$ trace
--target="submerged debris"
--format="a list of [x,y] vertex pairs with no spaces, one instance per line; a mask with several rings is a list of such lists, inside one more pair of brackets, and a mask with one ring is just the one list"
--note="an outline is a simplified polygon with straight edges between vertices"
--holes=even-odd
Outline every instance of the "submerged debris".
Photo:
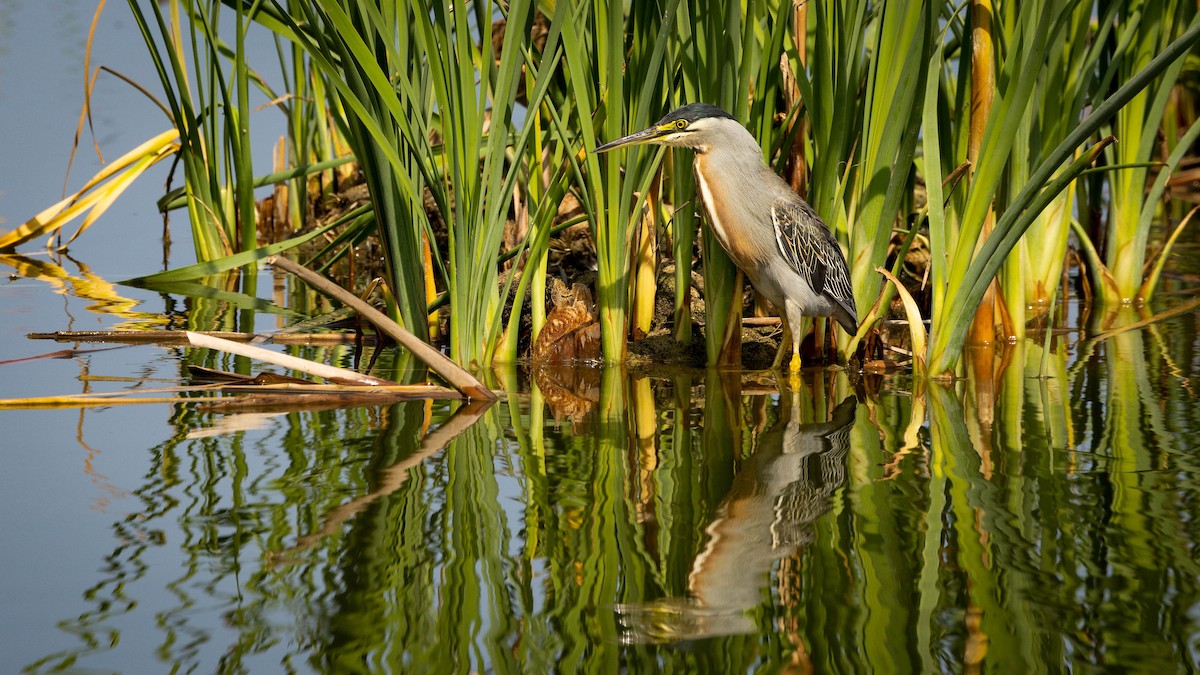
[[529,353],[531,364],[559,364],[595,360],[600,357],[600,330],[597,311],[590,292],[585,285],[574,283],[569,290],[559,278],[552,278],[550,282],[551,299],[554,306]]

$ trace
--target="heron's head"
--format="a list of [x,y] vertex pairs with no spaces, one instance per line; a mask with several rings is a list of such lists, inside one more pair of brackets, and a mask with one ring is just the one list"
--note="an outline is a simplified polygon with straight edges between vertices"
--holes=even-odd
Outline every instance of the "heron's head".
[[742,129],[741,125],[730,114],[718,107],[702,103],[692,103],[683,106],[666,115],[651,127],[597,147],[595,152],[604,152],[621,147],[643,144],[655,144],[694,149],[703,152],[710,148],[713,140],[731,125]]

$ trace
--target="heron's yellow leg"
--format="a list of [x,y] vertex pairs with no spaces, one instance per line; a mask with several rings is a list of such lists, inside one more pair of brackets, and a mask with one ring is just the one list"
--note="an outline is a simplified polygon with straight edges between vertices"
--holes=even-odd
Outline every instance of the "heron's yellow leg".
[[771,370],[779,370],[782,366],[790,345],[792,341],[790,332],[786,320],[783,320],[783,333],[775,356],[771,365]]

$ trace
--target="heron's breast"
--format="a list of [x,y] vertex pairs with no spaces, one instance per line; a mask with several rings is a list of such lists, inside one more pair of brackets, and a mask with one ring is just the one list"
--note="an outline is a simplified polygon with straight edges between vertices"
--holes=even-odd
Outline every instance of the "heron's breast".
[[757,282],[759,270],[765,267],[772,252],[769,247],[763,247],[764,233],[769,234],[772,226],[770,222],[760,223],[753,217],[754,209],[750,208],[745,200],[752,198],[752,192],[738,189],[739,177],[714,175],[707,165],[708,154],[696,154],[695,171],[698,191],[705,208],[710,225],[717,239],[735,264],[751,277],[751,282]]

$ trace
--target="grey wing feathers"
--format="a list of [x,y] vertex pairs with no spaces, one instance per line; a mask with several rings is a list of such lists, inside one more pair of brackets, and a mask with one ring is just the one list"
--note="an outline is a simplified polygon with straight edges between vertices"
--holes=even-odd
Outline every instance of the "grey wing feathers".
[[856,309],[847,264],[835,238],[811,206],[797,197],[780,199],[772,206],[772,219],[778,248],[789,265],[808,282],[815,293],[832,299],[844,312],[835,312],[834,317],[852,333],[857,327]]

